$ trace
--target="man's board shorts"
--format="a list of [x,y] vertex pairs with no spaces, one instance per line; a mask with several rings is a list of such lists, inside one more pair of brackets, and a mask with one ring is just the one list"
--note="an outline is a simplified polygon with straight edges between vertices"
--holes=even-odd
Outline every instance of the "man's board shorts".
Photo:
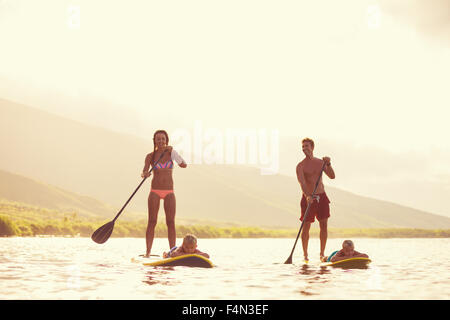
[[[314,223],[316,217],[319,221],[330,217],[330,211],[329,204],[330,202],[325,192],[317,195],[319,198],[319,202],[316,198],[310,206],[306,222]],[[303,194],[300,204],[301,208],[301,216],[300,220],[303,221],[304,215],[306,211],[308,205],[305,197]]]

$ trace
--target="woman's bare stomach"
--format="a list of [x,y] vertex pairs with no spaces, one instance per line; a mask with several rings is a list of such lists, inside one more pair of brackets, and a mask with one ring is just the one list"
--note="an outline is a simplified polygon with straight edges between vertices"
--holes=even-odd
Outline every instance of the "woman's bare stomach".
[[173,182],[171,169],[159,169],[162,171],[158,172],[157,173],[156,171],[151,184],[152,189],[163,190],[173,190]]

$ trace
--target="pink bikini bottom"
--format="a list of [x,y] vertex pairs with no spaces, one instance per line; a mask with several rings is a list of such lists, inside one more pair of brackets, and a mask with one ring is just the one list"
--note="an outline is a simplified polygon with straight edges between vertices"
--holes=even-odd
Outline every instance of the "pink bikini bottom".
[[152,192],[156,194],[161,198],[159,199],[164,199],[167,195],[174,192],[173,190],[165,190],[151,189],[151,193]]

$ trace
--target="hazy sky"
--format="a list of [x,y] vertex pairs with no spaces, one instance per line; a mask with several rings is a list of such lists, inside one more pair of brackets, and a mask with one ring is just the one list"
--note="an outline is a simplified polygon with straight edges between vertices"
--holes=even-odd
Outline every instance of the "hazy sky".
[[[46,0],[36,1],[2,0],[0,4],[0,96],[35,105],[73,118],[148,137],[155,129],[190,128],[200,119],[205,127],[223,129],[233,127],[279,130],[281,136],[308,136],[358,148],[371,147],[401,155],[404,160],[411,153],[420,166],[420,158],[429,163],[431,157],[441,156],[424,175],[432,172],[446,183],[450,180],[450,144],[448,124],[450,103],[449,87],[450,79],[450,4],[447,0],[423,1],[326,0],[320,1],[263,1],[259,0],[197,1],[80,1]],[[409,177],[414,174],[415,168],[409,164]],[[390,171],[388,162],[383,169]]]
[[206,121],[213,127],[279,128],[282,135],[302,135],[306,132],[311,136],[393,148],[424,150],[433,145],[450,148],[450,140],[443,132],[449,115],[450,97],[447,91],[450,78],[450,43],[433,39],[403,18],[411,8],[405,5],[393,12],[404,12],[399,17],[383,11],[384,2],[358,0],[336,1],[111,1],[14,1],[0,1],[1,74],[19,83],[54,91],[60,91],[82,99],[85,93],[115,101],[144,121],[141,126],[174,116],[183,120],[184,125],[191,125],[196,118]]

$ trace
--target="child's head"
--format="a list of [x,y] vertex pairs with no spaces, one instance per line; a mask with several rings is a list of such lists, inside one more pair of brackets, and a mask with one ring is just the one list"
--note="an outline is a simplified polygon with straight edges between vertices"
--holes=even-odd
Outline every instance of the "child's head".
[[188,234],[184,237],[182,246],[185,253],[195,253],[197,246],[197,239],[194,235],[190,234]]
[[342,247],[345,253],[349,253],[353,252],[354,248],[354,245],[352,241],[350,240],[345,240],[342,245]]

